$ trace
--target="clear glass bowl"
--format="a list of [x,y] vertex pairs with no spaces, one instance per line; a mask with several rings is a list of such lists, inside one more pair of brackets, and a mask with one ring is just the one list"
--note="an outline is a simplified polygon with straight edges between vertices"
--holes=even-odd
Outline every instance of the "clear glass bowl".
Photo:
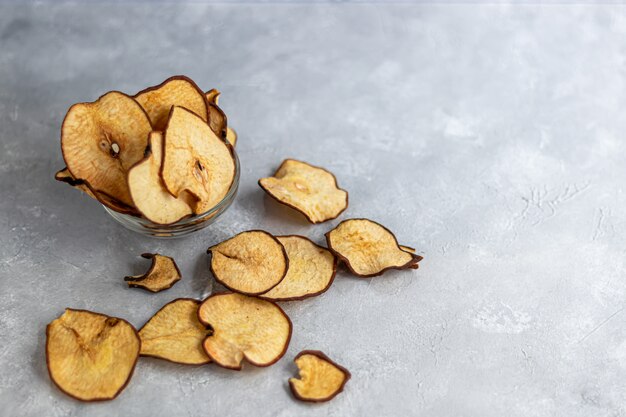
[[182,237],[202,229],[215,222],[220,215],[225,212],[232,203],[237,193],[239,184],[240,174],[240,164],[236,153],[233,149],[233,154],[235,162],[235,174],[232,185],[225,197],[214,207],[210,210],[202,214],[189,217],[172,224],[166,225],[162,225],[156,224],[144,218],[120,213],[109,208],[103,205],[104,209],[119,223],[128,229],[146,236],[161,238],[177,238]]

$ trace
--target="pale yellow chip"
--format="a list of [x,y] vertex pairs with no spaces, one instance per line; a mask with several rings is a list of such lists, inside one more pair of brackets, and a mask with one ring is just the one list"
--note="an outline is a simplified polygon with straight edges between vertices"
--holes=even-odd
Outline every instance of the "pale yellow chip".
[[269,291],[259,297],[276,301],[297,300],[315,296],[325,292],[333,282],[336,272],[337,259],[330,251],[314,243],[306,237],[294,235],[276,237],[285,248],[289,262],[288,270],[284,279],[276,286]]
[[277,239],[267,232],[258,230],[254,230],[241,233],[229,239],[209,248],[207,252],[211,254],[211,270],[216,280],[231,290],[248,295],[256,295],[265,293],[280,283],[285,277],[289,264],[285,248]]
[[310,350],[306,350],[299,353],[294,360],[299,370],[299,378],[290,378],[289,381],[290,388],[294,396],[301,401],[314,402],[322,402],[329,401],[342,391],[347,381],[350,379],[351,375],[347,369],[331,360],[330,358],[320,351]]
[[136,94],[135,98],[139,104],[143,107],[149,116],[155,130],[161,131],[165,129],[170,111],[173,105],[183,107],[199,116],[203,120],[207,123],[208,117],[208,105],[203,93],[192,80],[184,76],[175,76],[166,80],[162,83],[156,86],[150,87]]
[[292,327],[291,322],[288,317],[278,305],[269,301],[234,293],[222,293],[210,296],[201,305],[198,311],[199,321],[213,329],[213,334],[205,339],[203,345],[205,351],[214,362],[223,367],[237,370],[241,369],[244,360],[256,366],[269,366],[278,361],[286,351],[291,337]]
[[157,224],[172,224],[192,214],[190,204],[193,204],[193,199],[185,201],[185,193],[178,198],[171,195],[166,189],[160,176],[163,156],[163,137],[161,132],[155,131],[150,133],[149,144],[146,157],[131,168],[128,173],[128,183],[132,199],[137,210],[147,219]]
[[133,372],[140,351],[140,340],[134,327],[124,320],[88,311],[80,310],[66,309],[65,313],[47,326],[46,355],[47,365],[51,379],[63,392],[79,400],[86,401],[109,400],[115,398],[127,384]]
[[226,140],[234,147],[236,146],[238,138],[238,136],[235,130],[229,127],[227,127],[226,136]]
[[325,169],[313,166],[307,163],[287,158],[281,165],[272,177],[259,179],[259,184],[268,194],[279,202],[295,209],[305,215],[311,223],[320,223],[337,217],[348,207],[348,193],[338,187],[335,176]]
[[61,148],[69,171],[74,178],[86,181],[94,191],[105,194],[127,206],[133,205],[126,179],[127,171],[142,158],[147,144],[148,134],[152,129],[148,117],[139,104],[132,98],[118,92],[109,92],[92,103],[81,103],[73,105],[69,110],[63,122],[61,133]]
[[152,264],[146,273],[141,275],[124,277],[124,280],[128,282],[128,286],[132,288],[140,288],[145,289],[151,292],[159,292],[170,288],[182,278],[181,274],[173,258],[158,254],[145,253],[141,255],[143,258],[152,260]]
[[328,248],[339,257],[354,274],[363,277],[377,276],[390,269],[405,269],[410,268],[417,269],[418,263],[423,258],[400,248],[394,235],[388,229],[377,223],[367,219],[350,219],[342,222],[334,229],[326,233]]
[[203,325],[198,318],[198,309],[200,302],[196,300],[180,298],[168,303],[157,312],[138,332],[141,339],[141,355],[158,358],[181,364],[198,365],[205,364],[211,361],[203,349],[202,344],[206,337],[212,334],[212,330]]
[[192,208],[195,214],[201,214],[216,206],[227,194],[233,182],[235,174],[235,160],[230,147],[222,139],[218,138],[204,121],[184,108],[174,106],[171,112],[165,133],[163,162],[161,176],[168,191],[175,197],[180,197],[182,192],[188,192],[197,198],[196,205]]

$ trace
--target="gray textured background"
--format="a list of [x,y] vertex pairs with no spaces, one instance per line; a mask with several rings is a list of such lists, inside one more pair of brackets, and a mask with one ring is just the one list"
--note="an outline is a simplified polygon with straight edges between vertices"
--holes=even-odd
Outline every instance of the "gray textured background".
[[[626,118],[626,8],[619,6],[304,5],[149,5],[43,5],[4,4],[0,8],[0,412],[8,416],[411,416],[626,416],[625,238]],[[368,216],[396,231],[401,243],[414,246],[426,257],[418,271],[391,272],[375,279],[355,279],[342,271],[327,294],[307,301],[283,304],[294,323],[294,337],[285,358],[271,368],[233,372],[213,366],[187,367],[142,358],[127,389],[113,402],[83,405],[61,394],[49,381],[44,361],[45,325],[69,306],[122,316],[139,327],[161,306],[175,297],[205,297],[213,288],[204,251],[210,245],[245,229],[262,228],[276,234],[301,233],[318,241],[338,220],[312,227],[265,196],[255,181],[271,173],[284,157],[295,157],[330,168],[350,194],[351,206],[341,218]],[[193,77],[202,87],[222,89],[222,105],[240,136],[238,150],[243,168],[239,197],[229,211],[212,227],[184,240],[164,241],[141,237],[120,227],[94,202],[51,178],[63,166],[58,139],[61,120],[71,103],[92,100],[111,88],[133,93],[179,72]],[[344,393],[328,404],[310,406],[293,401],[285,382],[295,371],[291,358],[304,348],[321,349],[354,373]],[[185,278],[172,289],[156,295],[127,288],[121,277],[147,268],[139,253],[155,250],[176,257]]]

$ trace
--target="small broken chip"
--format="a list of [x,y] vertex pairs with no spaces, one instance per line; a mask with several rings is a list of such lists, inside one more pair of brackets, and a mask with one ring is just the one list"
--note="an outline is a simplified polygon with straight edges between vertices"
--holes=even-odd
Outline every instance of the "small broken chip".
[[68,309],[60,317],[48,324],[46,331],[46,359],[49,373],[52,380],[63,392],[79,400],[86,401],[111,400],[119,394],[130,380],[139,354],[141,342],[135,328],[125,320],[83,310]]
[[336,228],[326,233],[328,248],[344,262],[353,274],[363,277],[370,277],[380,275],[390,269],[397,269],[418,268],[418,262],[422,260],[421,256],[402,250],[399,246],[394,234],[383,226],[373,221],[366,219],[350,219],[341,222]]
[[136,94],[135,98],[139,104],[143,107],[150,118],[155,130],[163,131],[166,126],[171,107],[176,105],[187,109],[200,117],[206,122],[208,121],[208,105],[203,93],[192,80],[184,76],[173,76],[156,86],[150,87]]
[[133,202],[138,211],[147,219],[156,224],[172,224],[192,214],[191,206],[184,200],[184,194],[179,198],[172,196],[164,187],[160,174],[162,164],[163,144],[162,132],[154,131],[150,133],[146,157],[131,168],[128,173],[128,184]]
[[94,102],[76,104],[71,107],[64,119],[61,131],[61,146],[63,155],[69,171],[74,178],[87,181],[93,190],[103,193],[128,206],[133,206],[126,180],[126,175],[129,168],[142,159],[147,143],[148,134],[152,129],[148,116],[134,99],[122,93],[113,91],[104,95]]
[[204,350],[213,361],[220,366],[231,369],[240,370],[244,359],[253,365],[261,367],[270,366],[279,360],[286,351],[291,337],[292,327],[290,319],[278,305],[269,301],[234,293],[219,293],[210,296],[202,302],[198,310],[198,317],[203,324],[211,327],[214,333],[206,338],[203,343]]
[[139,331],[141,342],[141,356],[148,356],[162,359],[181,364],[198,365],[205,364],[211,361],[203,349],[202,344],[206,337],[212,335],[212,330],[201,323],[198,318],[198,308],[201,301],[185,298],[181,298],[170,302],[160,309]]
[[272,177],[260,179],[258,183],[269,195],[279,202],[295,209],[305,215],[311,223],[320,223],[337,217],[348,207],[348,193],[344,190],[339,188],[335,176],[325,169],[313,166],[307,163],[291,159],[286,159]]
[[291,235],[276,237],[285,248],[289,262],[289,266],[285,278],[276,286],[267,292],[260,295],[261,298],[270,299],[276,301],[284,301],[297,300],[315,296],[324,292],[330,287],[336,274],[337,258],[328,250],[316,244],[304,236]]
[[227,194],[233,182],[235,175],[235,160],[231,151],[232,147],[216,135],[203,120],[191,112],[182,107],[174,106],[171,111],[165,133],[163,162],[161,172],[161,176],[167,189],[173,196],[178,197],[186,190],[198,199],[193,208],[194,214],[201,214],[216,206]]
[[400,249],[406,252],[413,253],[417,252],[416,251],[416,249],[408,246],[402,245],[398,245]]
[[351,376],[350,372],[344,367],[334,362],[326,355],[320,351],[314,350],[304,350],[295,357],[294,361],[299,369],[299,378],[290,378],[288,383],[293,394],[298,400],[310,402],[324,402],[330,400],[340,393]]
[[226,134],[226,140],[234,147],[236,146],[238,137],[236,131],[233,129],[229,127],[227,127]]
[[216,280],[233,291],[249,295],[257,295],[265,293],[280,283],[286,275],[289,265],[288,258],[284,247],[275,237],[265,231],[257,230],[252,230],[240,233],[233,237],[209,248],[206,252],[211,254],[211,270]]
[[152,264],[146,273],[141,275],[124,277],[124,280],[128,282],[128,286],[132,288],[142,288],[152,292],[159,292],[170,288],[181,279],[181,274],[173,258],[158,254],[145,253],[141,255],[143,258],[152,260]]

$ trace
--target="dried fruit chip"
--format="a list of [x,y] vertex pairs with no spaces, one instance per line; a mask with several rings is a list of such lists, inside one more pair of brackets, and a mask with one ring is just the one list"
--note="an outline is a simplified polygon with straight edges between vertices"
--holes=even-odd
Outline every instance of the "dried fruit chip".
[[61,145],[64,158],[70,173],[74,178],[87,181],[93,190],[104,193],[127,206],[133,206],[126,180],[127,170],[142,158],[147,144],[148,133],[152,130],[148,117],[139,104],[130,97],[118,92],[109,92],[92,103],[81,103],[73,105],[69,110],[63,122],[61,134]]
[[129,206],[109,196],[105,193],[93,190],[85,180],[75,179],[66,167],[55,174],[55,179],[58,181],[63,182],[83,192],[92,198],[98,201],[102,204],[118,212],[134,216],[139,216],[139,214],[135,207]]
[[128,286],[132,288],[142,288],[152,292],[159,292],[170,288],[181,279],[181,274],[173,258],[157,254],[145,253],[141,255],[144,258],[152,260],[152,264],[146,273],[142,275],[124,277],[124,280],[128,282]]
[[295,209],[304,214],[311,223],[320,223],[337,217],[348,207],[348,193],[338,187],[336,179],[333,174],[326,170],[297,160],[287,159],[281,165],[272,177],[259,179],[259,184],[268,194],[279,202]]
[[320,351],[312,350],[306,350],[299,353],[294,360],[299,370],[300,378],[290,378],[289,381],[290,388],[294,396],[300,400],[310,402],[322,402],[329,401],[342,391],[345,385],[351,376],[350,372],[345,368],[331,360],[330,358]]
[[174,197],[165,189],[160,175],[160,171],[162,163],[163,139],[161,132],[155,131],[150,133],[149,143],[146,152],[147,156],[130,169],[128,175],[128,183],[132,199],[136,207],[145,218],[157,224],[170,224],[178,221],[192,213],[190,205],[186,202],[183,195],[179,198]]
[[180,106],[185,108],[199,116],[206,122],[208,119],[208,105],[202,92],[192,80],[184,76],[175,76],[166,80],[162,83],[156,86],[150,87],[136,94],[135,98],[139,104],[143,107],[149,116],[154,128],[161,131],[165,129],[169,113],[172,106]]
[[214,333],[205,339],[203,345],[205,351],[212,360],[219,365],[226,368],[240,370],[244,359],[256,366],[269,366],[278,361],[284,354],[291,338],[292,326],[288,317],[278,305],[269,301],[234,293],[219,293],[209,297],[199,306],[198,314],[200,321],[213,329]]
[[236,131],[233,129],[229,127],[227,127],[226,135],[226,139],[234,148],[236,145],[238,137]]
[[241,233],[229,239],[209,248],[207,252],[211,254],[211,270],[216,280],[231,290],[244,294],[253,295],[265,293],[280,283],[286,275],[289,264],[285,248],[277,239],[267,232],[258,230],[254,230]]
[[368,277],[380,275],[389,269],[403,269],[412,268],[417,269],[418,263],[423,257],[405,251],[400,248],[394,235],[388,229],[377,223],[367,219],[350,219],[342,222],[334,229],[325,234],[329,249],[345,262],[348,268],[357,276]]
[[194,195],[198,200],[193,209],[196,214],[204,213],[219,203],[227,194],[233,182],[235,174],[235,162],[229,145],[215,135],[208,125],[194,114],[183,108],[175,106],[171,112],[165,133],[164,148],[164,155],[161,176],[168,191],[175,197],[179,197],[182,192],[186,191]]
[[140,351],[140,340],[134,327],[124,320],[84,310],[66,309],[63,315],[51,322],[46,328],[46,357],[49,374],[53,382],[65,393],[77,399],[84,401],[109,400],[115,398],[127,384],[133,372]]
[[399,244],[400,249],[406,252],[415,253],[416,251],[416,249],[408,246],[400,245]]
[[208,103],[213,103],[211,104],[219,105],[219,98],[220,92],[216,89],[211,89],[205,93],[206,99]]
[[[218,106],[220,92],[216,89],[212,89],[204,94],[208,103],[209,119],[209,124],[214,133],[221,138],[228,138],[227,118],[223,111]],[[230,143],[234,146],[233,142],[229,140]]]
[[269,291],[261,295],[262,298],[278,301],[298,300],[318,295],[326,291],[332,283],[336,273],[337,259],[330,251],[314,243],[306,237],[293,235],[289,236],[278,236],[277,238],[283,245],[286,251],[289,262],[288,270],[284,279],[276,286]]
[[181,298],[168,303],[157,312],[138,332],[141,339],[141,355],[164,359],[175,363],[197,365],[209,363],[210,359],[202,348],[202,344],[206,337],[212,335],[212,329],[206,327],[198,320],[198,309],[200,302],[196,300]]

